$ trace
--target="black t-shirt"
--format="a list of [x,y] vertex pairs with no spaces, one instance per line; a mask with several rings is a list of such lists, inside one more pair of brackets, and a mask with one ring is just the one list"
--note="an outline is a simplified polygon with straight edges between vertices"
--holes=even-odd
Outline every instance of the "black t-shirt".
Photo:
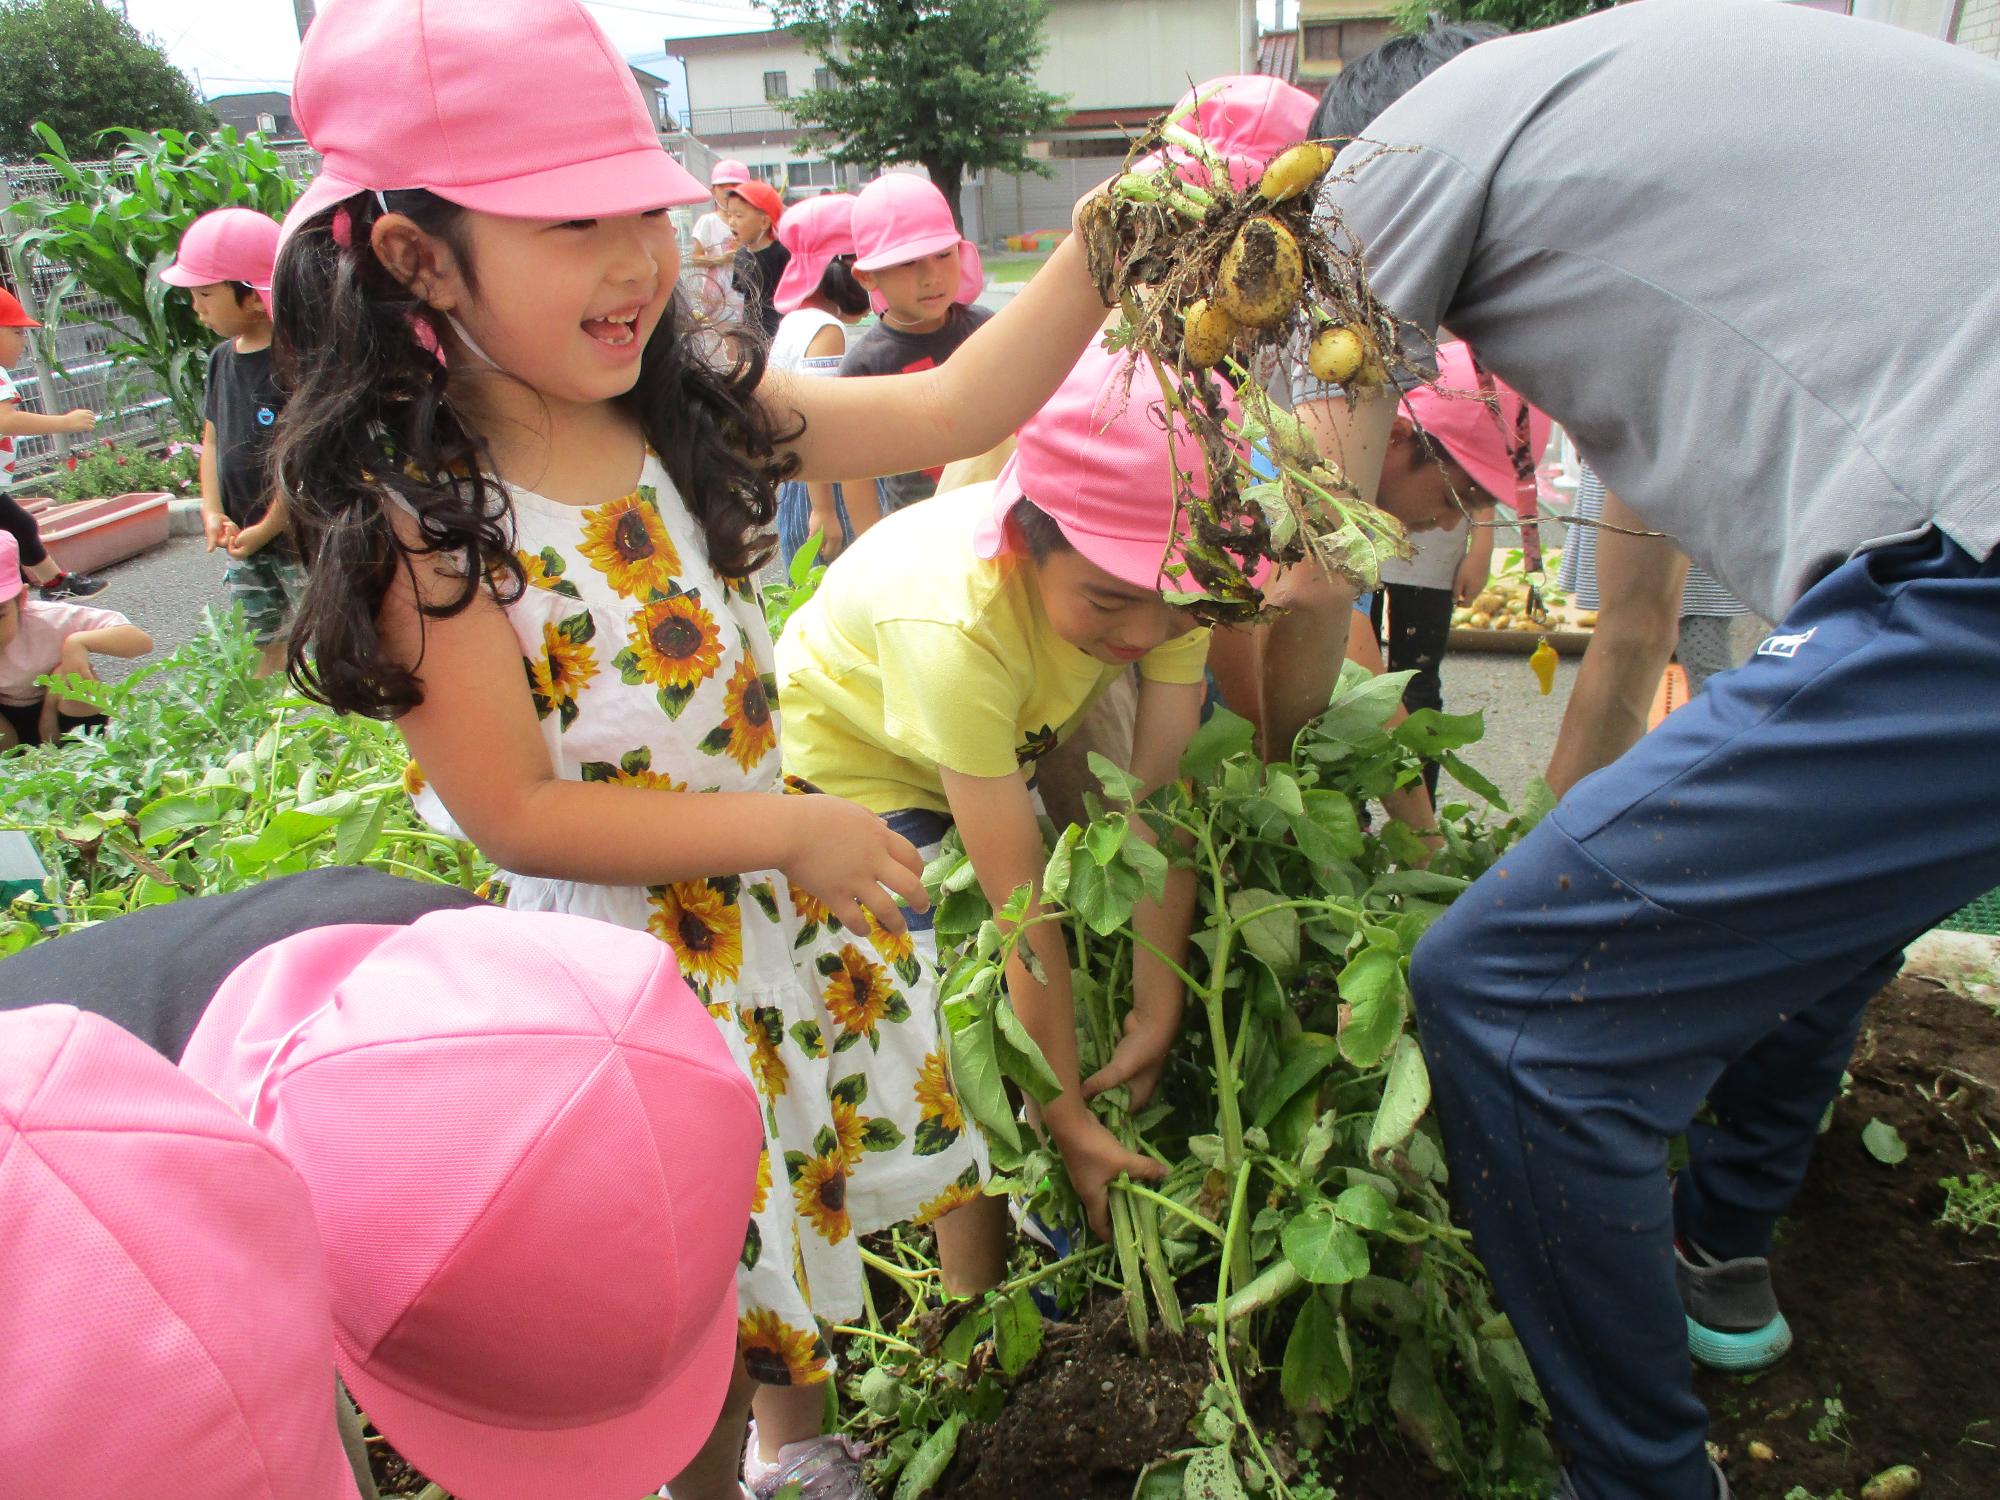
[[[892,375],[930,369],[945,362],[976,330],[994,315],[987,309],[959,304],[952,307],[940,329],[926,333],[907,332],[882,320],[847,348],[840,370],[842,377]],[[934,495],[941,468],[888,476],[879,481],[888,510],[896,509]]]
[[744,299],[747,320],[762,326],[767,338],[774,337],[782,317],[770,300],[791,257],[788,248],[774,239],[761,250],[738,249],[733,270],[733,284]]
[[252,525],[263,517],[273,488],[268,466],[276,420],[286,400],[276,381],[270,348],[247,353],[237,352],[233,340],[225,340],[211,353],[204,416],[217,429],[216,462],[222,506],[229,519],[240,527]]
[[340,867],[279,878],[236,893],[174,902],[125,916],[28,949],[0,963],[0,1012],[53,1003],[70,1005],[106,1017],[176,1063],[223,980],[251,956],[287,937],[336,924],[408,925],[429,912],[482,904],[460,888],[410,880],[366,868]]

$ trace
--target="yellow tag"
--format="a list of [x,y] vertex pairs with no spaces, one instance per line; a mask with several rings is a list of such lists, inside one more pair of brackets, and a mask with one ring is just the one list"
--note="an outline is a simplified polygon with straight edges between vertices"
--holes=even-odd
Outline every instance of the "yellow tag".
[[1540,694],[1546,697],[1552,693],[1557,668],[1558,656],[1545,636],[1538,641],[1529,659],[1529,664],[1538,681]]

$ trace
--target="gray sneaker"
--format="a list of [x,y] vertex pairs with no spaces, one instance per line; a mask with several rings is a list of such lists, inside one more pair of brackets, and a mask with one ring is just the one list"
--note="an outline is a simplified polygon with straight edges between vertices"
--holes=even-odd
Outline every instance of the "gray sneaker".
[[[1733,1492],[1722,1469],[1711,1461],[1711,1470],[1715,1483],[1714,1500],[1734,1500]],[[1549,1500],[1581,1500],[1566,1470],[1556,1490],[1550,1495]]]
[[861,1461],[868,1450],[842,1436],[830,1435],[782,1447],[774,1463],[766,1464],[759,1459],[754,1423],[744,1464],[744,1486],[753,1500],[874,1500],[873,1492],[866,1486]]
[[1731,1373],[1748,1373],[1768,1368],[1788,1353],[1794,1338],[1775,1298],[1768,1260],[1757,1256],[1721,1261],[1689,1242],[1676,1242],[1676,1281],[1687,1320],[1690,1353],[1695,1361],[1709,1368]]

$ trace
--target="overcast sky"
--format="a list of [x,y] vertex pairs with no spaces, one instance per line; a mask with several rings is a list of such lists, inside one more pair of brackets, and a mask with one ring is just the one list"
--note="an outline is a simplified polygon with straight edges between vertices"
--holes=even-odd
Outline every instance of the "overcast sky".
[[[203,96],[271,89],[288,90],[298,45],[292,0],[122,0],[136,29],[154,36],[174,63],[198,79]],[[627,57],[639,62],[659,55],[665,38],[757,29],[769,26],[769,15],[748,0],[585,0],[591,11]],[[1269,24],[1276,0],[1260,0],[1259,10]],[[1286,4],[1287,16],[1296,15],[1296,4]]]

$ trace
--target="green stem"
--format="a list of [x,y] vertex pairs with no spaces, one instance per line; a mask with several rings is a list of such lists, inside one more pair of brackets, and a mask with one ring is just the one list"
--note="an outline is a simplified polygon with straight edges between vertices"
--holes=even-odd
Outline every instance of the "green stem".
[[1177,977],[1189,991],[1200,993],[1202,984],[1159,948],[1128,926],[1126,930],[1135,944],[1151,954]]
[[1164,1210],[1172,1213],[1219,1241],[1224,1239],[1224,1229],[1211,1220],[1173,1199],[1129,1179],[1121,1179],[1111,1184],[1115,1189],[1145,1200]]
[[[1220,1304],[1220,1318],[1232,1322],[1239,1321],[1278,1303],[1303,1284],[1303,1278],[1289,1261],[1281,1258],[1268,1267],[1253,1280],[1227,1299],[1226,1304]],[[1215,1306],[1199,1310],[1206,1321],[1217,1322],[1219,1317]]]
[[[1289,1497],[1291,1493],[1266,1451],[1247,1410],[1234,1374],[1228,1350],[1231,1257],[1225,1249],[1217,1274],[1217,1295],[1214,1305],[1215,1329],[1211,1342],[1216,1353],[1218,1373],[1231,1400],[1238,1422],[1278,1496]],[[1236,1243],[1243,1230],[1252,1163],[1245,1161],[1238,1170],[1232,1197],[1226,1238],[1229,1244]]]
[[1111,1253],[1110,1245],[1096,1244],[1051,1263],[1021,1277],[1012,1279],[1003,1284],[1002,1290],[1018,1290],[1036,1285],[1066,1271],[1080,1268]]
[[921,1358],[924,1352],[917,1346],[887,1334],[868,1329],[847,1325],[832,1325],[831,1332],[868,1340],[911,1356]]
[[1149,1319],[1144,1276],[1132,1216],[1133,1204],[1121,1194],[1109,1197],[1108,1212],[1127,1305],[1128,1324],[1140,1355],[1145,1358],[1149,1352]]

